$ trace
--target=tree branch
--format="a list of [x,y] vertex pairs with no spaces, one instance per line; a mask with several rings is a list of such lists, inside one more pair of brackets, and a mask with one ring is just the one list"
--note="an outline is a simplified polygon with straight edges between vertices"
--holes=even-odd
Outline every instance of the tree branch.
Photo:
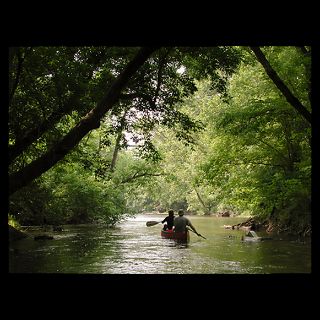
[[155,105],[157,97],[158,97],[160,90],[162,82],[162,76],[163,70],[167,60],[168,55],[171,49],[169,49],[165,54],[164,56],[160,58],[158,71],[157,82],[157,88],[156,88],[154,96],[152,100],[153,104]]
[[16,140],[14,145],[8,145],[8,158],[9,164],[13,162],[13,160],[17,157],[23,152],[45,132],[54,126],[56,122],[64,116],[72,111],[74,106],[79,102],[79,97],[71,96],[65,104],[57,110],[53,112],[50,116],[36,127],[28,132],[21,138]]
[[117,134],[115,145],[112,158],[110,169],[111,172],[114,172],[115,167],[118,156],[118,155],[120,148],[120,143],[123,135],[123,131],[125,122],[125,118],[127,114],[128,110],[125,110],[120,120],[120,127]]
[[141,48],[135,57],[128,64],[122,73],[120,74],[109,88],[104,96],[94,109],[93,109],[84,117],[81,120],[64,138],[45,154],[28,165],[19,171],[10,175],[9,178],[9,196],[24,186],[25,186],[55,165],[59,161],[76,146],[87,133],[92,130],[99,127],[101,118],[115,105],[119,98],[121,92],[135,73],[145,62],[156,49],[157,48]]
[[209,214],[210,210],[209,207],[208,209],[204,202],[197,189],[196,188],[195,186],[194,189],[196,193],[198,199],[202,206],[203,206],[205,214]]
[[311,118],[311,114],[293,94],[281,79],[276,72],[272,67],[259,47],[253,47],[252,45],[251,49],[254,53],[257,59],[261,64],[270,78],[274,83],[276,86],[285,97],[288,102],[311,124],[312,120]]
[[303,55],[307,56],[311,54],[310,53],[304,46],[297,46],[297,48],[301,51]]

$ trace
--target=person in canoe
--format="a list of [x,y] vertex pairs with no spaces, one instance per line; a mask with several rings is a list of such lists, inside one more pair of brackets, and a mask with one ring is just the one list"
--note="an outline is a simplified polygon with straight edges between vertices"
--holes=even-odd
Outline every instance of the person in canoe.
[[179,210],[178,213],[178,217],[175,217],[174,222],[174,231],[177,232],[184,232],[187,230],[187,226],[189,226],[197,235],[199,234],[188,218],[184,217],[184,212],[183,210]]
[[174,223],[174,218],[175,220],[174,213],[174,212],[171,208],[168,212],[168,216],[160,223],[167,223],[163,226],[163,230],[172,230]]

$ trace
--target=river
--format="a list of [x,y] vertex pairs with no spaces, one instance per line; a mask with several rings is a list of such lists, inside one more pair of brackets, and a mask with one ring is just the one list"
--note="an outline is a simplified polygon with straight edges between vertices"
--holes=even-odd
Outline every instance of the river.
[[[67,273],[86,274],[90,273],[99,274],[261,274],[284,273],[311,273],[311,239],[302,240],[292,237],[280,235],[272,235],[272,240],[257,242],[244,242],[240,240],[245,231],[225,229],[223,225],[230,225],[245,221],[242,217],[216,217],[188,216],[194,226],[206,239],[202,238],[190,232],[190,242],[186,244],[178,244],[173,240],[160,238],[161,223],[150,227],[145,226],[147,221],[161,221],[166,215],[145,215],[141,214],[130,218],[120,223],[113,229],[108,229],[101,225],[63,225],[63,231],[53,233],[54,240],[41,240],[35,241],[32,236],[11,243],[9,250],[9,273]],[[261,232],[257,231],[258,235],[265,236]]]

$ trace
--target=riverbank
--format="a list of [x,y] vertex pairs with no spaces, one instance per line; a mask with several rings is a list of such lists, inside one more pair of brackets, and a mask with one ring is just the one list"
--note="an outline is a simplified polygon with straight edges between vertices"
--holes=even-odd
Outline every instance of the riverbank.
[[311,237],[312,230],[311,225],[308,225],[303,228],[296,229],[289,225],[281,224],[279,222],[275,222],[270,220],[264,220],[262,221],[254,217],[250,217],[245,221],[231,226],[231,229],[241,229],[249,231],[249,230],[258,231],[264,231],[267,233],[285,234],[298,236],[299,237]]

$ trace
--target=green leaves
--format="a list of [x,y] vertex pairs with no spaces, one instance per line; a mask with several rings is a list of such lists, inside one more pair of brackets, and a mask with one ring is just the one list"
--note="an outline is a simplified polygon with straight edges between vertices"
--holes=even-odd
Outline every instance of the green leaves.
[[[218,46],[214,47],[191,47],[161,48],[153,53],[130,78],[116,102],[100,122],[100,129],[92,131],[64,160],[36,182],[13,198],[12,208],[16,212],[25,206],[28,217],[32,216],[32,210],[39,212],[45,211],[53,219],[95,219],[100,216],[107,221],[117,221],[126,212],[175,206],[207,214],[223,208],[268,217],[274,206],[280,211],[294,212],[296,216],[299,207],[297,199],[306,207],[310,197],[311,153],[311,130],[270,79],[264,69],[247,48]],[[37,47],[15,49],[11,51],[9,80],[10,84],[9,133],[10,150],[17,149],[12,154],[10,173],[15,172],[37,158],[59,142],[101,99],[139,48],[95,47]],[[294,47],[263,47],[263,51],[271,65],[286,85],[310,112],[310,90],[311,56]],[[36,190],[41,197],[39,207],[32,195]],[[129,135],[133,139],[128,143]]]

